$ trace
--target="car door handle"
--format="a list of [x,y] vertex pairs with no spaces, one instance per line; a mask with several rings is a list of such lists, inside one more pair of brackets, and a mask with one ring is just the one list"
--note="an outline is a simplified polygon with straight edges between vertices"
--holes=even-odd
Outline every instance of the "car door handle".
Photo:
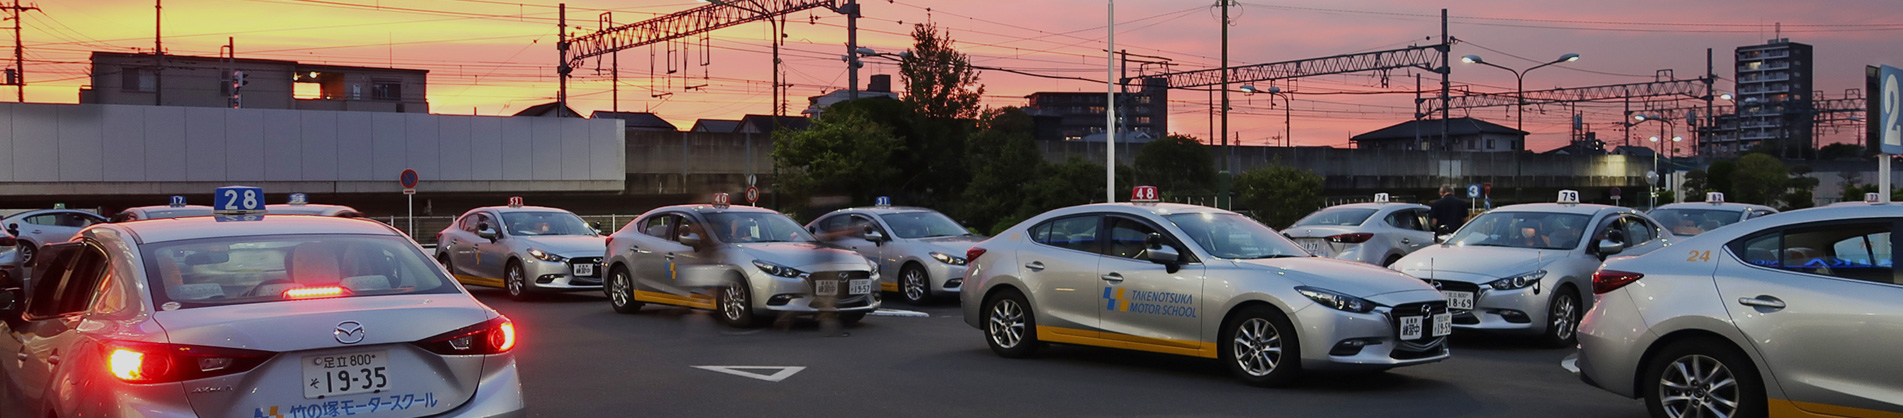
[[1099,277],[1102,279],[1114,283],[1121,283],[1124,279],[1120,274],[1112,272],[1114,273],[1108,273]]
[[628,248],[631,250],[641,254],[647,254],[651,253],[651,251],[640,248],[638,245],[632,245]]
[[1762,295],[1754,298],[1741,298],[1737,301],[1742,305],[1774,309],[1782,309],[1788,306],[1784,302],[1774,297],[1766,295]]
[[1400,241],[1404,244],[1411,244],[1411,239],[1407,238],[1404,238]]
[[668,253],[663,257],[667,260],[673,260],[676,256],[672,253]]
[[1023,265],[1028,269],[1035,271],[1040,271],[1046,267],[1042,262],[1034,261]]

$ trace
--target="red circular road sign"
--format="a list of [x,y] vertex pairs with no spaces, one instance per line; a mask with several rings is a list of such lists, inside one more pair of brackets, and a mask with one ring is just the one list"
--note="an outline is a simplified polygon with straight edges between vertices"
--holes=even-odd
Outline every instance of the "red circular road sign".
[[416,171],[412,169],[406,169],[401,174],[399,179],[404,188],[414,188],[420,180]]
[[760,193],[757,187],[749,186],[745,191],[745,197],[749,204],[756,204],[760,196]]

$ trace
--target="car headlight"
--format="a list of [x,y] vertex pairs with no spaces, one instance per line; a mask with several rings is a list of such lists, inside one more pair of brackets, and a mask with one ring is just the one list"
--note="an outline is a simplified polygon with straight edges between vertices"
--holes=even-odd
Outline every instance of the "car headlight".
[[799,277],[805,273],[796,269],[772,263],[759,260],[753,260],[752,264],[762,271],[768,274],[781,277],[794,278]]
[[1536,271],[1504,278],[1487,283],[1492,288],[1498,290],[1507,290],[1523,288],[1537,284],[1548,273],[1544,270],[1538,270]]
[[566,257],[564,257],[550,253],[537,249],[530,249],[528,252],[529,255],[539,260],[551,262],[561,262],[566,260]]
[[1306,286],[1298,286],[1294,290],[1322,305],[1338,310],[1359,313],[1367,313],[1374,309],[1375,304],[1364,299],[1325,289]]
[[935,252],[931,252],[930,256],[934,259],[943,263],[954,265],[967,265],[967,260],[963,257],[955,256],[947,254]]
[[868,266],[869,278],[875,281],[880,280],[880,269],[877,263],[871,259],[866,259]]

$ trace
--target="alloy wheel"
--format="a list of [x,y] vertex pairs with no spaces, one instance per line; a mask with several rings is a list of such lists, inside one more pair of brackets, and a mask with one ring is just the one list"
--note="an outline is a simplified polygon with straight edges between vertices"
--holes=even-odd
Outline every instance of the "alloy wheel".
[[994,344],[1007,349],[1015,347],[1021,343],[1025,327],[1024,313],[1022,307],[1013,299],[1001,299],[994,303],[988,319],[987,333]]
[[905,297],[910,301],[921,301],[926,298],[927,290],[925,274],[921,271],[915,268],[913,269],[907,269],[901,278],[901,286]]
[[1238,325],[1231,348],[1238,366],[1249,375],[1259,377],[1268,375],[1273,372],[1283,359],[1282,352],[1283,348],[1281,336],[1275,326],[1266,318],[1250,318]]
[[1727,418],[1736,414],[1739,405],[1740,389],[1737,380],[1723,363],[1712,357],[1698,354],[1682,356],[1668,365],[1659,382],[1660,399],[1666,415],[1673,418],[1690,417],[1710,417]]

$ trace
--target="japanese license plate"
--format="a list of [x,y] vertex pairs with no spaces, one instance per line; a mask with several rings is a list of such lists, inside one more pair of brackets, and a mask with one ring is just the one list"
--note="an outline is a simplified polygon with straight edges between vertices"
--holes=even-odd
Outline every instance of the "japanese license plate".
[[572,271],[575,276],[590,277],[595,276],[596,265],[593,263],[577,263],[572,265]]
[[1328,255],[1327,249],[1329,247],[1325,241],[1318,239],[1303,239],[1299,241],[1304,249],[1312,254],[1321,255]]
[[860,295],[869,294],[872,290],[872,279],[854,279],[849,281],[849,293],[852,295]]
[[837,296],[839,293],[839,281],[835,280],[817,280],[815,283],[815,294],[821,296]]
[[1423,324],[1425,317],[1419,316],[1400,317],[1399,332],[1399,337],[1403,340],[1411,340],[1420,339],[1423,334]]
[[1449,309],[1453,309],[1470,310],[1474,309],[1474,292],[1441,291],[1447,301]]
[[1451,313],[1440,313],[1433,315],[1433,327],[1431,332],[1431,336],[1436,337],[1446,336],[1452,333],[1452,317]]
[[305,398],[310,399],[390,390],[392,374],[389,368],[388,351],[373,351],[319,356],[304,356],[303,361],[303,378],[302,385]]

